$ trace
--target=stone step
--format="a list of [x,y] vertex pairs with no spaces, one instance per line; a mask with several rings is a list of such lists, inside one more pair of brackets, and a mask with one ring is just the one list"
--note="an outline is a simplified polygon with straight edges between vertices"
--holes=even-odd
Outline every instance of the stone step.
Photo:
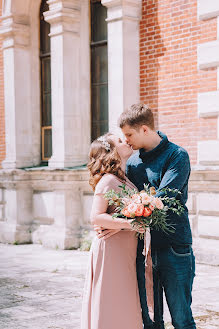
[[193,247],[194,253],[196,257],[196,263],[203,264],[218,266],[219,266],[219,240],[215,239],[195,238],[193,240]]

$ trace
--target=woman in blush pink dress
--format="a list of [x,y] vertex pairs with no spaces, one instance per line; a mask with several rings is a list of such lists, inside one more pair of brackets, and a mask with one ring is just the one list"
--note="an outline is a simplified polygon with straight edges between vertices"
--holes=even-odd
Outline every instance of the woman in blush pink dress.
[[130,222],[125,219],[119,218],[112,218],[113,208],[108,206],[108,201],[104,199],[104,194],[111,189],[118,190],[122,184],[126,184],[127,188],[132,189],[136,187],[125,177],[125,168],[126,162],[132,153],[130,146],[114,135],[110,134],[106,134],[93,142],[90,151],[90,160],[88,167],[90,174],[90,184],[95,191],[91,213],[91,221],[93,225],[97,225],[106,229],[117,229],[116,233],[101,239],[95,237],[91,247],[89,267],[85,283],[81,320],[81,329],[143,329],[141,310],[136,272],[136,262],[137,242],[136,233],[133,229]]

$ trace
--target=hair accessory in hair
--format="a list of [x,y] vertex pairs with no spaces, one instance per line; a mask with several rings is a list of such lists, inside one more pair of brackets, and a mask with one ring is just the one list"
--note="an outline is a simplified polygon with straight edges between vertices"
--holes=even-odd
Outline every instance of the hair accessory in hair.
[[103,145],[106,151],[110,151],[110,144],[109,143],[104,136],[99,136],[101,137],[97,138],[97,141],[101,142]]

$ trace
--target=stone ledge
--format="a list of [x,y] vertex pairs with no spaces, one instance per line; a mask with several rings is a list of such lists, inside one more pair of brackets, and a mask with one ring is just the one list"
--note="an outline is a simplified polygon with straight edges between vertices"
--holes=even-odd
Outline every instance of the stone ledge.
[[201,264],[205,264],[219,266],[219,240],[200,238],[194,238],[193,241],[193,245],[194,253],[196,258],[196,262]]
[[197,58],[198,68],[201,69],[205,69],[217,67],[219,66],[219,40],[215,40],[217,41],[206,42],[208,43],[199,44],[197,48]]
[[217,140],[212,140],[208,141],[202,141],[198,142],[198,163],[205,165],[219,165],[219,141]]
[[198,96],[198,111],[199,117],[215,117],[219,116],[219,105],[218,107],[219,101],[219,91],[210,91],[212,92],[199,93]]
[[74,180],[81,181],[88,180],[89,178],[89,173],[87,169],[82,167],[83,168],[76,168],[54,169],[48,169],[37,167],[39,168],[17,169],[0,169],[0,182],[11,181],[15,182],[22,181],[45,180],[49,181],[52,180],[59,181],[57,180],[64,181],[76,181]]
[[207,0],[209,1],[203,0],[199,0],[197,1],[198,7],[198,19],[201,20],[206,20],[215,17],[219,16],[219,1],[217,0]]

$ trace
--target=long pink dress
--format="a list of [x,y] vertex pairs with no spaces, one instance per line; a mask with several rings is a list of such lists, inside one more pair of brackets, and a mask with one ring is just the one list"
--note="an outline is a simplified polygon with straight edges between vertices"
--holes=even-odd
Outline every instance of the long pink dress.
[[[141,311],[141,309],[137,282],[136,267],[137,239],[134,231],[123,230],[105,240],[95,237],[93,241],[90,253],[90,260],[89,267],[85,283],[81,320],[81,329],[143,329]],[[109,174],[105,174],[98,183],[95,190],[95,194],[103,194],[112,189],[117,190],[121,182],[116,176]],[[127,181],[127,187],[134,188],[134,185]],[[111,212],[108,207],[108,212]]]

